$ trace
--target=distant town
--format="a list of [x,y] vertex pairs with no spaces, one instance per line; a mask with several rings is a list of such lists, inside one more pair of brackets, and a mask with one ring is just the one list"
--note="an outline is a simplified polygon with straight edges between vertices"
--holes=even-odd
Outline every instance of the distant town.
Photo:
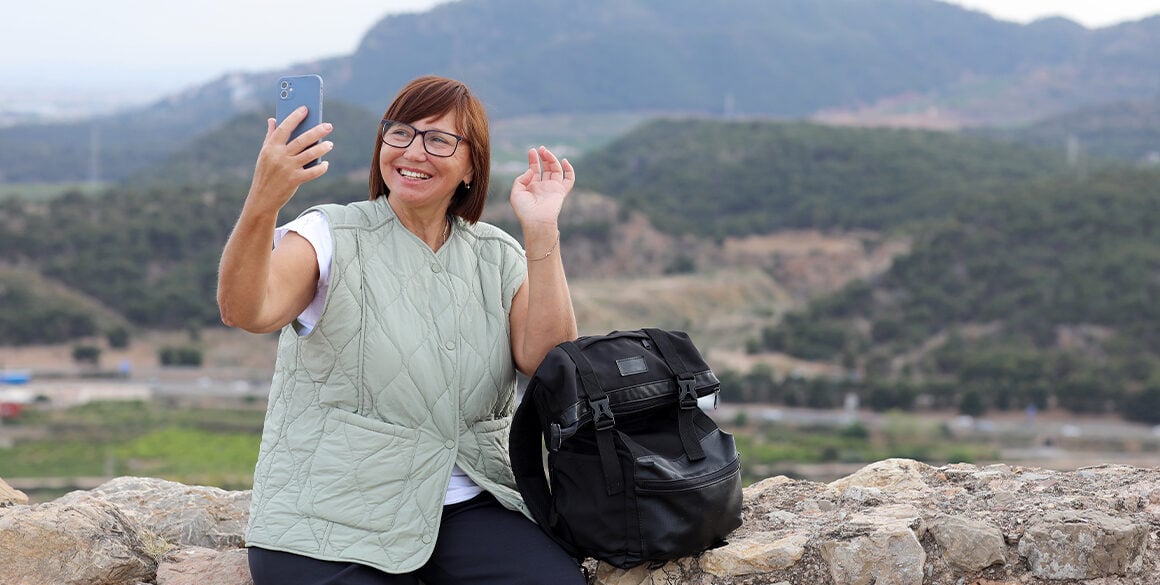
[[24,124],[51,123],[80,120],[95,116],[113,113],[121,109],[140,105],[156,98],[156,95],[148,95],[137,92],[109,90],[95,90],[76,88],[46,89],[9,88],[0,88],[0,128]]

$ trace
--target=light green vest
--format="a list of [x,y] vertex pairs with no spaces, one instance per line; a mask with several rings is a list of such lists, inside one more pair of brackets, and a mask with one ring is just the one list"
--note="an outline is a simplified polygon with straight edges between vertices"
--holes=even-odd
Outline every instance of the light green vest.
[[246,544],[324,559],[363,563],[391,573],[409,572],[422,566],[432,553],[440,523],[443,498],[454,463],[506,507],[528,513],[514,485],[507,449],[516,388],[508,319],[513,297],[526,276],[526,261],[518,242],[494,226],[457,220],[448,242],[436,253],[399,223],[386,198],[352,204],[319,206],[328,218],[335,246],[325,310],[312,333],[300,337],[292,324],[282,330],[257,467]]

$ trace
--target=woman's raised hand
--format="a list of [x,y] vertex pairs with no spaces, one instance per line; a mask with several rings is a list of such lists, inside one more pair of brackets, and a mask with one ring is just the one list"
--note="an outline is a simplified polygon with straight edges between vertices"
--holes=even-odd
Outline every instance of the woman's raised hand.
[[333,142],[320,140],[334,130],[330,123],[321,123],[289,142],[291,132],[304,120],[307,114],[306,106],[294,110],[279,126],[272,117],[267,120],[267,131],[256,164],[250,194],[251,204],[269,205],[278,210],[293,196],[298,187],[325,174],[328,169],[328,161],[323,161],[309,168],[302,168],[309,162],[321,157],[333,149]]
[[546,146],[541,146],[537,149],[529,149],[528,154],[529,169],[515,179],[510,196],[510,203],[525,231],[541,226],[555,228],[564,200],[574,185],[575,181],[574,169],[567,159],[559,160]]

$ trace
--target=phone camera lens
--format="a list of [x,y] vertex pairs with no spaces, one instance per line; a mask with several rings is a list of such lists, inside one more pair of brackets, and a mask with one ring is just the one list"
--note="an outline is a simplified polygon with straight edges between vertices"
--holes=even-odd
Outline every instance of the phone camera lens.
[[288,81],[283,80],[280,85],[281,89],[285,90],[285,89],[289,88],[290,84]]
[[283,89],[280,93],[280,97],[283,99],[287,99],[289,95],[289,91],[285,89]]

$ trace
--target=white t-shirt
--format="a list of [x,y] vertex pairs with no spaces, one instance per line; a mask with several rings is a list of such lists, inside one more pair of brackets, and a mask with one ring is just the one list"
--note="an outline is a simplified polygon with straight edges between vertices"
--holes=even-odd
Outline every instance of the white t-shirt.
[[[314,247],[319,267],[319,277],[314,298],[298,317],[299,327],[298,332],[301,337],[310,333],[318,323],[323,311],[330,281],[330,269],[334,246],[326,216],[321,211],[311,211],[276,229],[274,239],[275,248],[289,231],[293,231],[306,239]],[[475,482],[471,480],[459,466],[454,465],[444,500],[445,505],[453,504],[471,499],[483,491]]]

